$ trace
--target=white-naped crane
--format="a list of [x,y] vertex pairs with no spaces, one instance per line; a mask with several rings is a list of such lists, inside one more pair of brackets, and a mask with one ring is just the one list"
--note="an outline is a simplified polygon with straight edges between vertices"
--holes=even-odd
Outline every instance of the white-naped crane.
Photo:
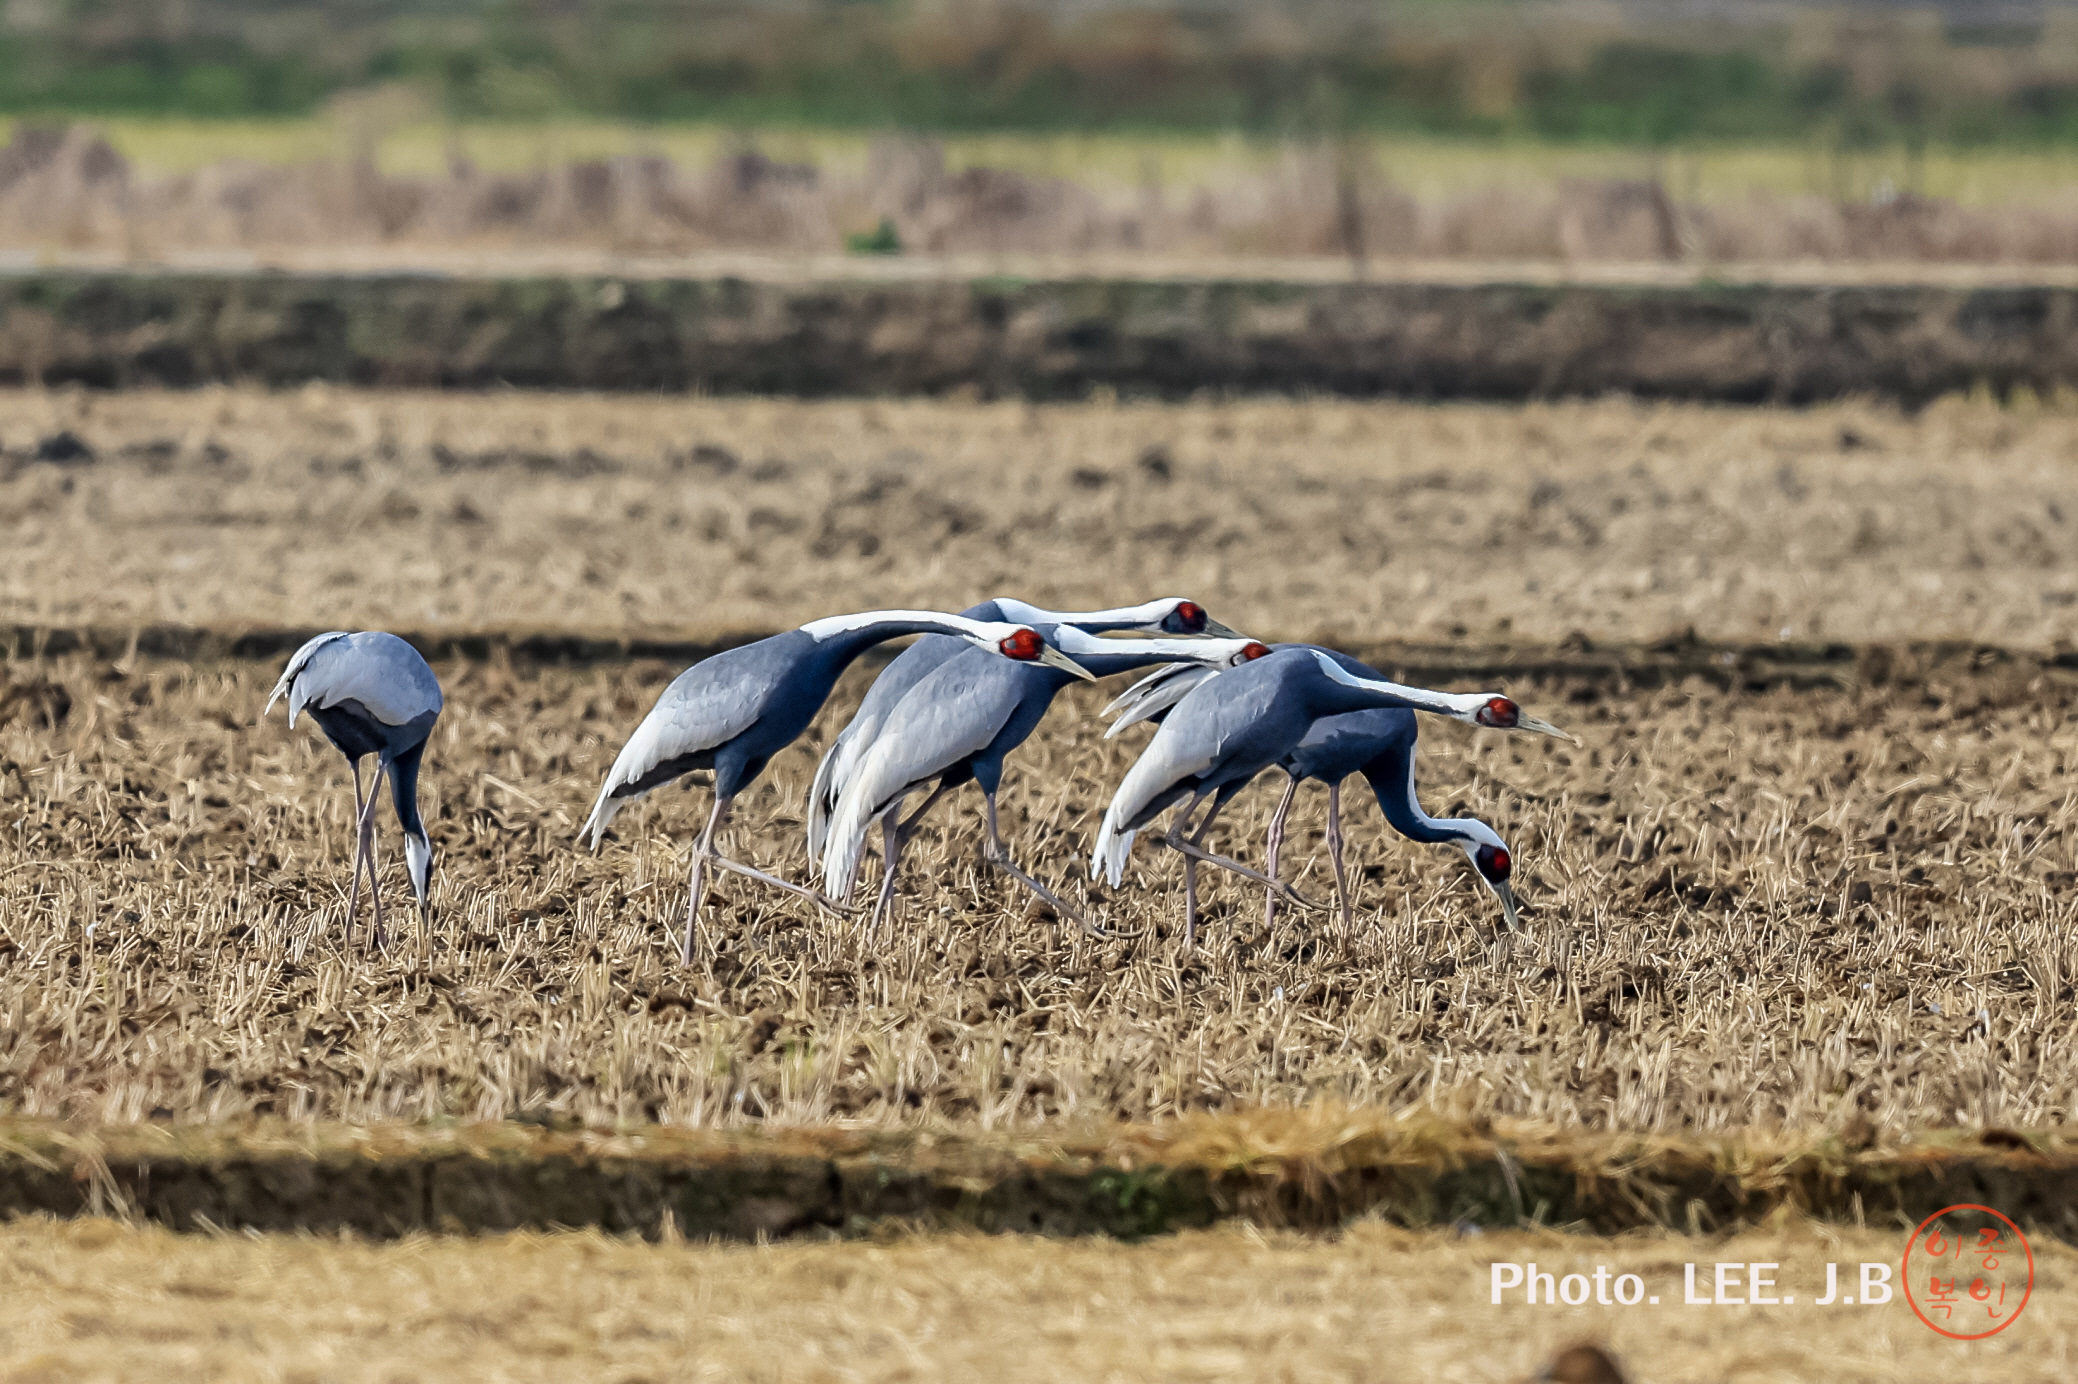
[[[860,759],[876,738],[894,705],[930,672],[968,647],[956,638],[932,635],[921,638],[897,655],[875,679],[855,713],[822,756],[811,784],[806,824],[809,856],[812,862],[823,858],[829,821]],[[1131,606],[1080,612],[1053,612],[1013,598],[996,597],[959,612],[965,619],[1009,622],[1036,628],[1068,625],[1086,632],[1238,638],[1238,633],[1211,618],[1201,603],[1182,597],[1166,597]]]
[[[1452,843],[1465,851],[1478,877],[1498,899],[1509,931],[1519,926],[1518,906],[1511,885],[1512,853],[1489,825],[1472,817],[1443,819],[1430,817],[1420,805],[1415,779],[1418,716],[1412,711],[1393,708],[1347,712],[1314,720],[1297,747],[1278,763],[1289,777],[1268,829],[1265,873],[1273,880],[1281,878],[1280,857],[1286,824],[1300,785],[1311,780],[1327,786],[1326,844],[1333,869],[1343,936],[1348,937],[1353,925],[1353,898],[1345,867],[1345,840],[1341,824],[1341,785],[1350,775],[1364,775],[1389,824],[1404,837],[1425,844]],[[1179,667],[1142,679],[1105,709],[1121,713],[1106,734],[1113,737],[1128,725],[1162,716],[1213,670]],[[1377,670],[1338,650],[1317,649],[1357,678],[1380,679]],[[1265,923],[1274,924],[1278,898],[1275,888],[1266,890]]]
[[[1317,907],[1280,881],[1204,848],[1204,839],[1221,809],[1260,772],[1290,756],[1320,718],[1364,710],[1395,708],[1430,712],[1470,724],[1569,737],[1553,725],[1524,715],[1511,699],[1494,693],[1440,694],[1352,674],[1323,650],[1298,645],[1199,680],[1174,705],[1119,787],[1107,811],[1092,854],[1091,873],[1119,885],[1137,833],[1169,806],[1184,800],[1161,842],[1185,856],[1186,946],[1194,945],[1196,918],[1195,865],[1202,861],[1255,880],[1304,908]],[[1209,797],[1212,801],[1193,834],[1188,829],[1198,808]]]
[[[901,853],[923,816],[946,794],[971,780],[982,790],[984,810],[984,859],[1020,883],[1059,914],[1094,932],[1086,918],[1013,862],[997,828],[997,799],[1005,757],[1033,734],[1055,697],[1072,679],[1058,668],[1007,663],[976,651],[960,650],[916,681],[885,714],[874,738],[850,769],[846,785],[830,821],[822,866],[825,889],[835,899],[849,896],[872,822],[882,824],[883,876],[869,926],[870,936],[892,899]],[[1171,661],[1227,668],[1269,653],[1267,646],[1244,638],[1105,639],[1070,624],[1039,625],[1042,635],[1097,679]],[[936,781],[924,802],[905,819],[899,815],[905,798]]]
[[[424,748],[444,704],[439,682],[424,658],[406,641],[390,633],[332,631],[309,640],[293,654],[262,712],[263,720],[278,700],[287,697],[289,725],[293,728],[300,713],[309,712],[329,741],[347,758],[353,773],[356,809],[355,856],[346,930],[349,941],[356,916],[362,867],[368,872],[373,910],[372,938],[377,947],[385,944],[373,812],[385,777],[390,781],[394,806],[404,837],[407,872],[424,922],[428,912],[432,847],[417,806],[417,781]],[[375,778],[364,796],[361,780],[361,760],[372,753],[377,759]]]
[[947,634],[1013,663],[1053,667],[1073,677],[1088,677],[1029,626],[914,610],[882,610],[816,620],[790,631],[716,654],[681,673],[665,690],[620,752],[580,833],[596,852],[613,817],[623,806],[690,772],[712,770],[715,802],[694,851],[681,962],[691,961],[708,862],[843,912],[821,894],[717,854],[713,841],[736,796],[760,774],[770,759],[803,733],[845,669],[870,647],[910,634]]

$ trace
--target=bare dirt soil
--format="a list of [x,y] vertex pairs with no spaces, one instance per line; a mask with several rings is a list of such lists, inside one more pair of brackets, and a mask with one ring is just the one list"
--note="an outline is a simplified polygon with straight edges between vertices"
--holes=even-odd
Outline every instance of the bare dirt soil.
[[[1796,1226],[1712,1241],[1657,1235],[1605,1239],[1511,1232],[1464,1238],[1360,1224],[1332,1241],[1243,1230],[1190,1233],[1139,1244],[998,1237],[901,1238],[880,1245],[652,1246],[587,1233],[370,1243],[287,1236],[178,1236],[104,1221],[26,1221],[0,1227],[0,1285],[12,1307],[0,1325],[0,1362],[19,1380],[503,1378],[887,1380],[1225,1379],[1259,1375],[1267,1361],[1289,1379],[1608,1380],[1607,1374],[1538,1374],[1572,1344],[1594,1340],[1634,1379],[1660,1381],[1907,1380],[2065,1381],[2077,1367],[2069,1248],[2039,1242],[2034,1296],[2010,1328],[1984,1342],[1949,1342],[1921,1325],[1901,1296],[1876,1307],[1814,1306],[1832,1262],[1851,1291],[1863,1261],[1896,1266],[1905,1232]],[[1636,1273],[1656,1307],[1492,1305],[1492,1263],[1532,1261],[1553,1274]],[[1710,1292],[1717,1264],[1758,1264],[1792,1305],[1733,1307],[1683,1306],[1686,1262]]]
[[1606,402],[1519,407],[1299,402],[1052,406],[355,392],[312,388],[295,394],[0,392],[0,622],[39,625],[158,623],[431,629],[542,628],[593,635],[779,628],[840,610],[913,605],[955,608],[1001,593],[1073,609],[1189,593],[1231,624],[1271,638],[1470,638],[1481,641],[1648,640],[1692,628],[1708,640],[1956,640],[2047,649],[2078,634],[2078,410],[1949,400],[1912,415],[1860,404],[1795,411]]

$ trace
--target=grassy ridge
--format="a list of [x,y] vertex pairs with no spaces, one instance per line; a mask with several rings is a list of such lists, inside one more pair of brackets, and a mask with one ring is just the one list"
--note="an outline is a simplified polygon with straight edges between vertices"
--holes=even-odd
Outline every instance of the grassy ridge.
[[460,1126],[132,1126],[92,1130],[16,1120],[0,1128],[0,1213],[120,1214],[177,1228],[348,1229],[370,1235],[594,1225],[611,1232],[729,1238],[867,1232],[893,1221],[929,1228],[1139,1236],[1239,1219],[1270,1227],[1325,1228],[1367,1215],[1410,1227],[1552,1225],[1607,1233],[1650,1228],[1718,1232],[1754,1226],[1784,1210],[1824,1220],[1910,1225],[1946,1205],[1973,1201],[1999,1206],[2028,1227],[2068,1240],[2078,1233],[2078,1135],[1950,1131],[1889,1148],[1856,1148],[1828,1139],[1611,1136],[1314,1108],[1193,1118],[1170,1125],[1041,1129],[1013,1134],[809,1128],[771,1131],[555,1130],[516,1124]]
[[[1896,145],[1835,149],[1798,139],[1685,142],[1648,148],[1527,136],[1502,138],[1373,131],[1357,142],[1356,151],[1378,175],[1420,201],[1431,201],[1484,188],[1537,186],[1559,179],[1657,179],[1683,200],[1713,205],[1754,192],[1863,200],[1904,187],[1969,207],[2035,202],[2070,180],[2073,152],[2062,146],[1933,144],[1913,152]],[[875,138],[873,130],[798,124],[744,130],[711,120],[652,124],[574,117],[530,121],[489,119],[444,123],[409,105],[371,130],[341,115],[248,119],[112,115],[94,121],[115,148],[147,175],[181,174],[227,159],[282,166],[364,153],[388,176],[443,176],[456,152],[487,173],[522,173],[579,160],[660,154],[685,169],[704,168],[748,144],[778,162],[813,165],[825,176],[864,174]],[[989,168],[1036,178],[1067,178],[1092,187],[1220,188],[1273,168],[1292,151],[1284,139],[1225,131],[1068,132],[1011,130],[952,134],[941,139],[947,169]]]
[[1289,0],[1272,10],[1121,6],[1062,16],[1035,6],[844,5],[802,10],[685,0],[590,0],[558,7],[408,3],[355,7],[206,0],[170,23],[138,0],[117,0],[16,22],[0,42],[0,109],[232,117],[305,114],[341,93],[379,83],[411,84],[453,117],[533,118],[577,114],[644,120],[940,129],[1390,130],[1657,145],[1684,139],[1812,138],[1845,149],[1950,138],[1974,143],[2078,139],[2078,84],[2054,24],[1929,28],[1916,15],[1842,14],[1731,25],[1612,20],[1549,4],[1434,4],[1387,15]]

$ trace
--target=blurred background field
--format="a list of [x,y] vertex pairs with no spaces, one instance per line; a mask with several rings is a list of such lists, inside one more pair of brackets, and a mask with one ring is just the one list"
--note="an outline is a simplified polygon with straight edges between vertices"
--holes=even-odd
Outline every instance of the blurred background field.
[[1775,265],[1814,262],[2059,264],[2078,257],[2078,10],[2062,4],[1970,0],[1915,6],[1460,0],[1399,4],[930,3],[782,4],[584,0],[556,6],[473,0],[394,0],[358,7],[215,0],[184,6],[17,0],[0,17],[0,113],[15,123],[0,165],[0,247],[43,257],[94,252],[145,262],[189,252],[385,245],[397,251],[558,246],[688,256],[732,248],[788,257],[853,253],[1328,258],[1351,264],[1463,260]]
[[[183,1237],[106,1222],[21,1221],[0,1230],[0,1276],[14,1305],[0,1338],[46,1378],[162,1377],[169,1369],[226,1381],[313,1377],[350,1382],[470,1375],[516,1380],[773,1378],[774,1341],[785,1341],[789,1381],[878,1381],[1241,1378],[1266,1357],[1290,1380],[1372,1379],[1389,1359],[1400,1377],[1508,1384],[1529,1379],[1605,1382],[1625,1375],[1552,1370],[1555,1355],[1584,1336],[1603,1340],[1629,1377],[1659,1381],[1779,1381],[1817,1376],[1860,1384],[1962,1376],[1975,1380],[2060,1382],[2074,1367],[2070,1249],[2037,1245],[2041,1286],[2017,1328],[1988,1342],[1945,1342],[1915,1322],[1902,1298],[1869,1310],[1811,1308],[1830,1261],[1851,1279],[1856,1261],[1888,1261],[1902,1237],[1887,1230],[1798,1225],[1699,1245],[1674,1235],[1597,1239],[1541,1231],[1470,1238],[1363,1224],[1334,1243],[1242,1229],[1186,1234],[1134,1245],[1015,1237],[907,1238],[877,1245],[639,1246],[590,1233],[412,1240],[388,1246],[305,1237]],[[1555,1272],[1637,1272],[1666,1306],[1635,1309],[1490,1307],[1488,1261],[1533,1259]],[[1799,1305],[1700,1310],[1679,1305],[1684,1260],[1770,1263]]]

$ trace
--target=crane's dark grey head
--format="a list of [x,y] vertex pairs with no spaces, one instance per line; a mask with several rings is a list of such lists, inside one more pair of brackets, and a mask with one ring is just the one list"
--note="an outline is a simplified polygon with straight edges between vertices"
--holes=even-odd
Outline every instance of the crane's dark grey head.
[[1160,633],[1176,635],[1205,635],[1222,638],[1246,638],[1236,631],[1213,619],[1201,604],[1188,599],[1173,598],[1166,602],[1169,608],[1156,624],[1155,629]]
[[1161,622],[1160,627],[1163,633],[1186,635],[1205,634],[1211,622],[1208,614],[1203,607],[1192,601],[1180,600]]
[[995,648],[1003,657],[1015,662],[1045,664],[1058,668],[1084,680],[1096,680],[1092,674],[1046,642],[1038,632],[1028,627],[1016,627],[995,641]]
[[1519,928],[1518,904],[1511,885],[1512,855],[1498,834],[1477,819],[1459,819],[1464,832],[1458,841],[1484,883],[1492,890],[1503,909],[1506,928],[1512,931]]
[[1551,724],[1524,714],[1518,704],[1506,696],[1490,696],[1475,712],[1473,718],[1477,724],[1485,727],[1508,730],[1524,730],[1570,740],[1576,738]]
[[1513,729],[1519,724],[1521,717],[1520,707],[1514,701],[1504,696],[1493,696],[1474,715],[1479,724],[1490,728]]

